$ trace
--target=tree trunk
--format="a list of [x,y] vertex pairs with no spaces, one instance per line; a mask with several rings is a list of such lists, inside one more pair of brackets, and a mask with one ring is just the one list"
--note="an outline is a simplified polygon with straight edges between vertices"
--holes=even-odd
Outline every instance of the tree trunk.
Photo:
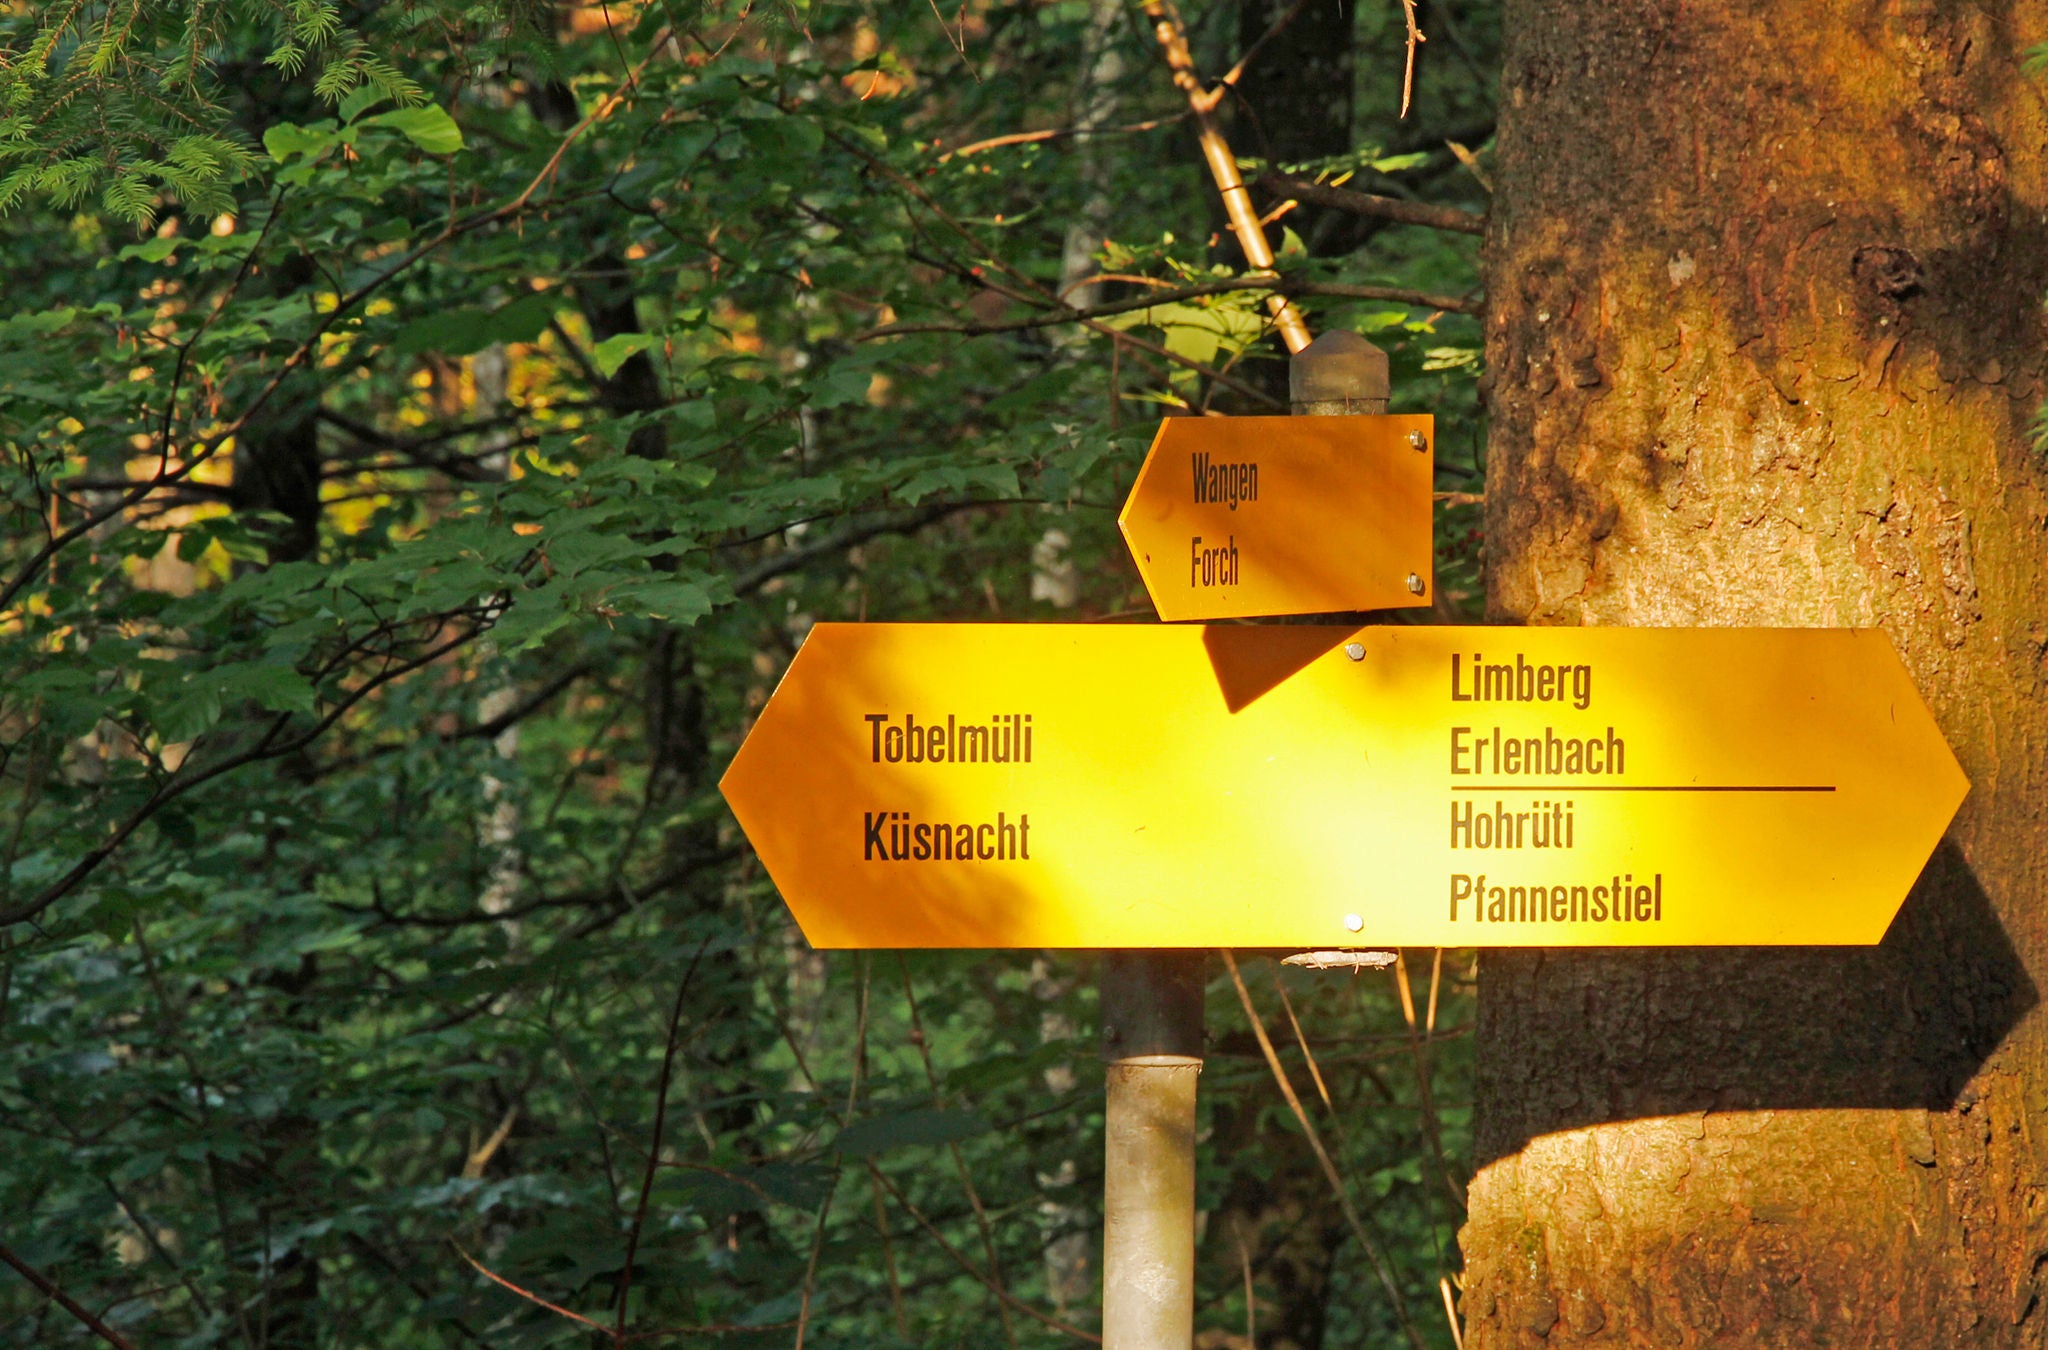
[[1475,1176],[1465,1243],[1470,1350],[1529,1345],[2037,1345],[2043,1343],[2048,1076],[2034,976],[2048,947],[2043,844],[2048,841],[2048,574],[2043,570],[2044,466],[2027,429],[2043,394],[2048,185],[2043,90],[2020,73],[2021,52],[2047,35],[2048,13],[2001,4],[1683,5],[1653,0],[1566,6],[1511,0],[1487,278],[1492,428],[1487,493],[1489,608],[1498,622],[1544,624],[1876,626],[1890,633],[1975,787],[1883,945],[1868,949],[1488,953],[1482,962]]

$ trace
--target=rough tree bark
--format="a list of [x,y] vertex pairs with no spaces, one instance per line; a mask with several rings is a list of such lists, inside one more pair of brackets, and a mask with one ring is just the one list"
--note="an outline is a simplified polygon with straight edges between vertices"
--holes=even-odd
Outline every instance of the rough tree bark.
[[1576,5],[1509,0],[1497,182],[1486,258],[1492,426],[1487,495],[1489,606],[1498,622],[1544,624],[1879,626],[1892,636],[1975,787],[1884,944],[1877,949],[1489,954],[1482,962],[1476,1171],[1465,1243],[1470,1350],[1526,1345],[2007,1346],[2042,1344],[2048,1027],[2035,1003],[2048,937],[2048,697],[2044,463],[2027,430],[2043,395],[2048,248],[2048,100],[2019,64],[2048,27],[2042,6],[1952,2],[1691,5],[1659,0]]

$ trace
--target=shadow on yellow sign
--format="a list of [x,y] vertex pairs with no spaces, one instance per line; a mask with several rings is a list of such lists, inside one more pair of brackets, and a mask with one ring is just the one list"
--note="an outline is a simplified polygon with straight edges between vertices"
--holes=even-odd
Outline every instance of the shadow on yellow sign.
[[1259,627],[1235,625],[1204,626],[1202,641],[1226,708],[1235,714],[1334,649],[1356,638],[1362,643],[1369,630],[1342,626],[1302,625]]

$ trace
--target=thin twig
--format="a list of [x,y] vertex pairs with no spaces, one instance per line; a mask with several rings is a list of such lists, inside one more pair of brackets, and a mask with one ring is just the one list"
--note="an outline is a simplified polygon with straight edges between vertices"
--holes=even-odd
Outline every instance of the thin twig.
[[623,1346],[669,1337],[690,1337],[731,1334],[756,1334],[761,1332],[790,1328],[796,1324],[794,1318],[776,1322],[750,1323],[716,1323],[656,1328],[629,1334],[618,1343]]
[[[943,259],[920,256],[920,260],[932,263],[963,279],[1022,303],[1058,306],[1052,291],[1001,258],[947,211],[921,186],[896,171],[891,165],[870,155],[865,148],[828,130],[827,138],[862,160],[877,174],[888,178],[975,249],[977,255],[1017,283],[1007,287],[978,270],[962,268]],[[1203,363],[1136,336],[1123,333],[1122,340],[1157,357],[1226,384],[1254,400],[1284,411],[1287,405],[1249,384],[1226,377]],[[1120,331],[1089,319],[1081,319],[1084,326],[1100,334],[1114,337]]]
[[1433,957],[1430,989],[1428,998],[1425,1031],[1425,1043],[1434,1038],[1443,960],[1443,948],[1433,948]]
[[1332,1099],[1286,990],[1284,982],[1276,980],[1283,1007],[1303,1053],[1317,1090],[1326,1108],[1334,1112],[1334,1107]]
[[824,1198],[819,1208],[803,1280],[797,1323],[794,1350],[803,1350],[817,1268],[824,1240],[827,1221],[841,1175],[840,1170],[835,1167]]
[[[946,211],[928,191],[858,143],[827,130],[827,139],[862,161],[879,176],[884,177],[921,204],[975,250],[976,254],[1017,284],[1006,287],[987,275],[980,275],[938,259],[930,260],[953,274],[1021,302],[1048,305],[1059,304],[1050,289],[1001,258],[962,223]],[[1136,336],[1124,334],[1123,341],[1163,359],[1226,384],[1254,400],[1284,411],[1287,405],[1252,386],[1220,374],[1203,363]],[[1084,318],[1084,326],[1104,335],[1116,334],[1118,330]]]
[[1427,1350],[1413,1323],[1388,1259],[1381,1247],[1365,1227],[1350,1198],[1347,1188],[1287,1077],[1230,950],[1219,949],[1242,1006],[1274,1078],[1302,1130],[1322,1170],[1343,1215],[1389,1297],[1405,1335],[1416,1350]]
[[1460,1209],[1466,1208],[1466,1199],[1448,1164],[1434,1103],[1431,1082],[1432,1075],[1428,1052],[1420,1036],[1412,993],[1404,956],[1396,956],[1395,975],[1416,1074],[1422,1122],[1441,1177],[1447,1190]]
[[1235,87],[1252,63],[1267,45],[1283,33],[1307,6],[1310,0],[1295,0],[1246,50],[1233,67],[1216,82],[1219,88]]
[[1442,1297],[1446,1315],[1453,1338],[1456,1350],[1464,1350],[1464,1344],[1450,1278],[1442,1275],[1439,1280],[1439,1287]]
[[[513,707],[485,721],[434,734],[442,744],[453,744],[474,739],[493,739],[537,712],[574,682],[596,671],[593,665],[585,663],[571,666],[550,679]],[[360,752],[327,761],[308,771],[309,778],[358,767],[372,759],[406,750],[419,744],[415,738],[375,744]]]
[[136,1350],[132,1343],[108,1326],[98,1317],[71,1298],[67,1293],[5,1245],[0,1243],[0,1260],[10,1266],[40,1292],[63,1308],[89,1330],[118,1350]]
[[734,596],[747,596],[778,576],[798,570],[822,557],[842,554],[853,547],[884,534],[910,534],[964,511],[1016,503],[968,500],[930,504],[899,513],[891,513],[868,522],[848,526],[826,537],[796,548],[772,553],[734,574],[731,585]]
[[0,927],[30,919],[75,889],[163,806],[216,777],[255,762],[288,756],[313,743],[369,693],[432,663],[480,636],[490,625],[481,623],[417,657],[390,665],[341,698],[303,734],[283,740],[278,739],[291,721],[291,713],[279,713],[252,748],[186,776],[182,771],[159,784],[104,841],[32,899],[0,913]]
[[[976,1220],[985,1255],[997,1289],[1002,1287],[1004,1279],[991,1228],[980,1196],[956,1142],[948,1141],[947,1146]],[[941,1090],[918,1008],[907,963],[899,952],[897,960],[905,991],[912,1031],[912,1039],[920,1054],[935,1105],[941,1104]],[[1007,1344],[1015,1350],[1015,1334],[1005,1305],[998,1304]]]
[[[864,952],[859,969],[855,1058],[840,1127],[842,1132],[851,1125],[856,1112],[866,1067],[869,1001],[868,963]],[[827,1220],[842,1173],[836,1162],[827,1193],[820,1207],[804,1277],[796,1327],[795,1350],[801,1350],[805,1342],[818,1262],[824,1241]]]
[[1008,134],[977,141],[940,155],[938,162],[945,163],[956,157],[964,157],[994,149],[1014,145],[1097,136],[1140,133],[1176,124],[1187,119],[1191,113],[1182,113],[1171,116],[1151,119],[1116,127],[1066,127]]
[[930,1219],[891,1182],[873,1162],[869,1160],[868,1167],[876,1183],[888,1191],[890,1195],[963,1271],[983,1285],[994,1297],[1048,1327],[1088,1343],[1102,1345],[1102,1337],[1060,1320],[1016,1298],[977,1267],[937,1229]]
[[[455,239],[520,214],[539,187],[549,178],[570,146],[591,126],[609,117],[625,99],[624,91],[616,92],[568,132],[544,166],[515,198],[500,206],[463,218],[450,220],[439,232],[415,246],[337,300],[234,417],[188,451],[178,469],[169,469],[167,445],[158,473],[104,507],[92,511],[41,546],[0,589],[0,611],[6,611],[15,598],[59,551],[136,505],[157,488],[181,482],[235,439],[276,394],[290,374],[314,358],[329,331],[387,283]],[[634,81],[665,45],[671,30],[661,29],[648,56],[631,72]]]
[[634,1216],[628,1235],[620,1283],[615,1339],[625,1335],[634,1261],[645,1220],[662,1150],[671,1074],[686,995],[698,966],[712,939],[708,934],[699,944],[679,984],[668,1025],[656,1096],[657,1103],[650,1147]]
[[889,1285],[893,1318],[899,1338],[907,1341],[909,1337],[904,1310],[901,1282],[893,1251],[892,1235],[888,1224],[886,1207],[880,1185],[871,1176],[871,1188],[886,1274]]
[[1427,40],[1418,25],[1416,0],[1401,0],[1406,26],[1405,62],[1400,117],[1405,119],[1411,102],[1415,65],[1419,45]]
[[1094,321],[1084,321],[1084,325],[1098,334],[1115,337],[1135,348],[1192,370],[1215,382],[1226,386],[1263,405],[1283,411],[1288,407],[1284,402],[1249,384],[1194,359],[1177,354],[1160,344]]
[[1255,1311],[1256,1303],[1251,1259],[1241,1232],[1234,1232],[1237,1249],[1240,1257],[1246,1303],[1246,1324],[1245,1343],[1249,1350],[1254,1350],[1257,1344]]

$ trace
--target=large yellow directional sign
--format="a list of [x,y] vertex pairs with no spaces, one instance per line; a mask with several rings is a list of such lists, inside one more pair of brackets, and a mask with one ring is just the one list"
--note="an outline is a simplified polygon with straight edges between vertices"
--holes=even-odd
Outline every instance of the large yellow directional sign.
[[1885,636],[1872,631],[822,624],[813,630],[723,780],[725,797],[815,947],[1254,947],[1876,943],[1969,787]]
[[1412,607],[1431,603],[1433,418],[1406,416],[1171,418],[1164,420],[1118,520],[1161,619],[1180,620]]

